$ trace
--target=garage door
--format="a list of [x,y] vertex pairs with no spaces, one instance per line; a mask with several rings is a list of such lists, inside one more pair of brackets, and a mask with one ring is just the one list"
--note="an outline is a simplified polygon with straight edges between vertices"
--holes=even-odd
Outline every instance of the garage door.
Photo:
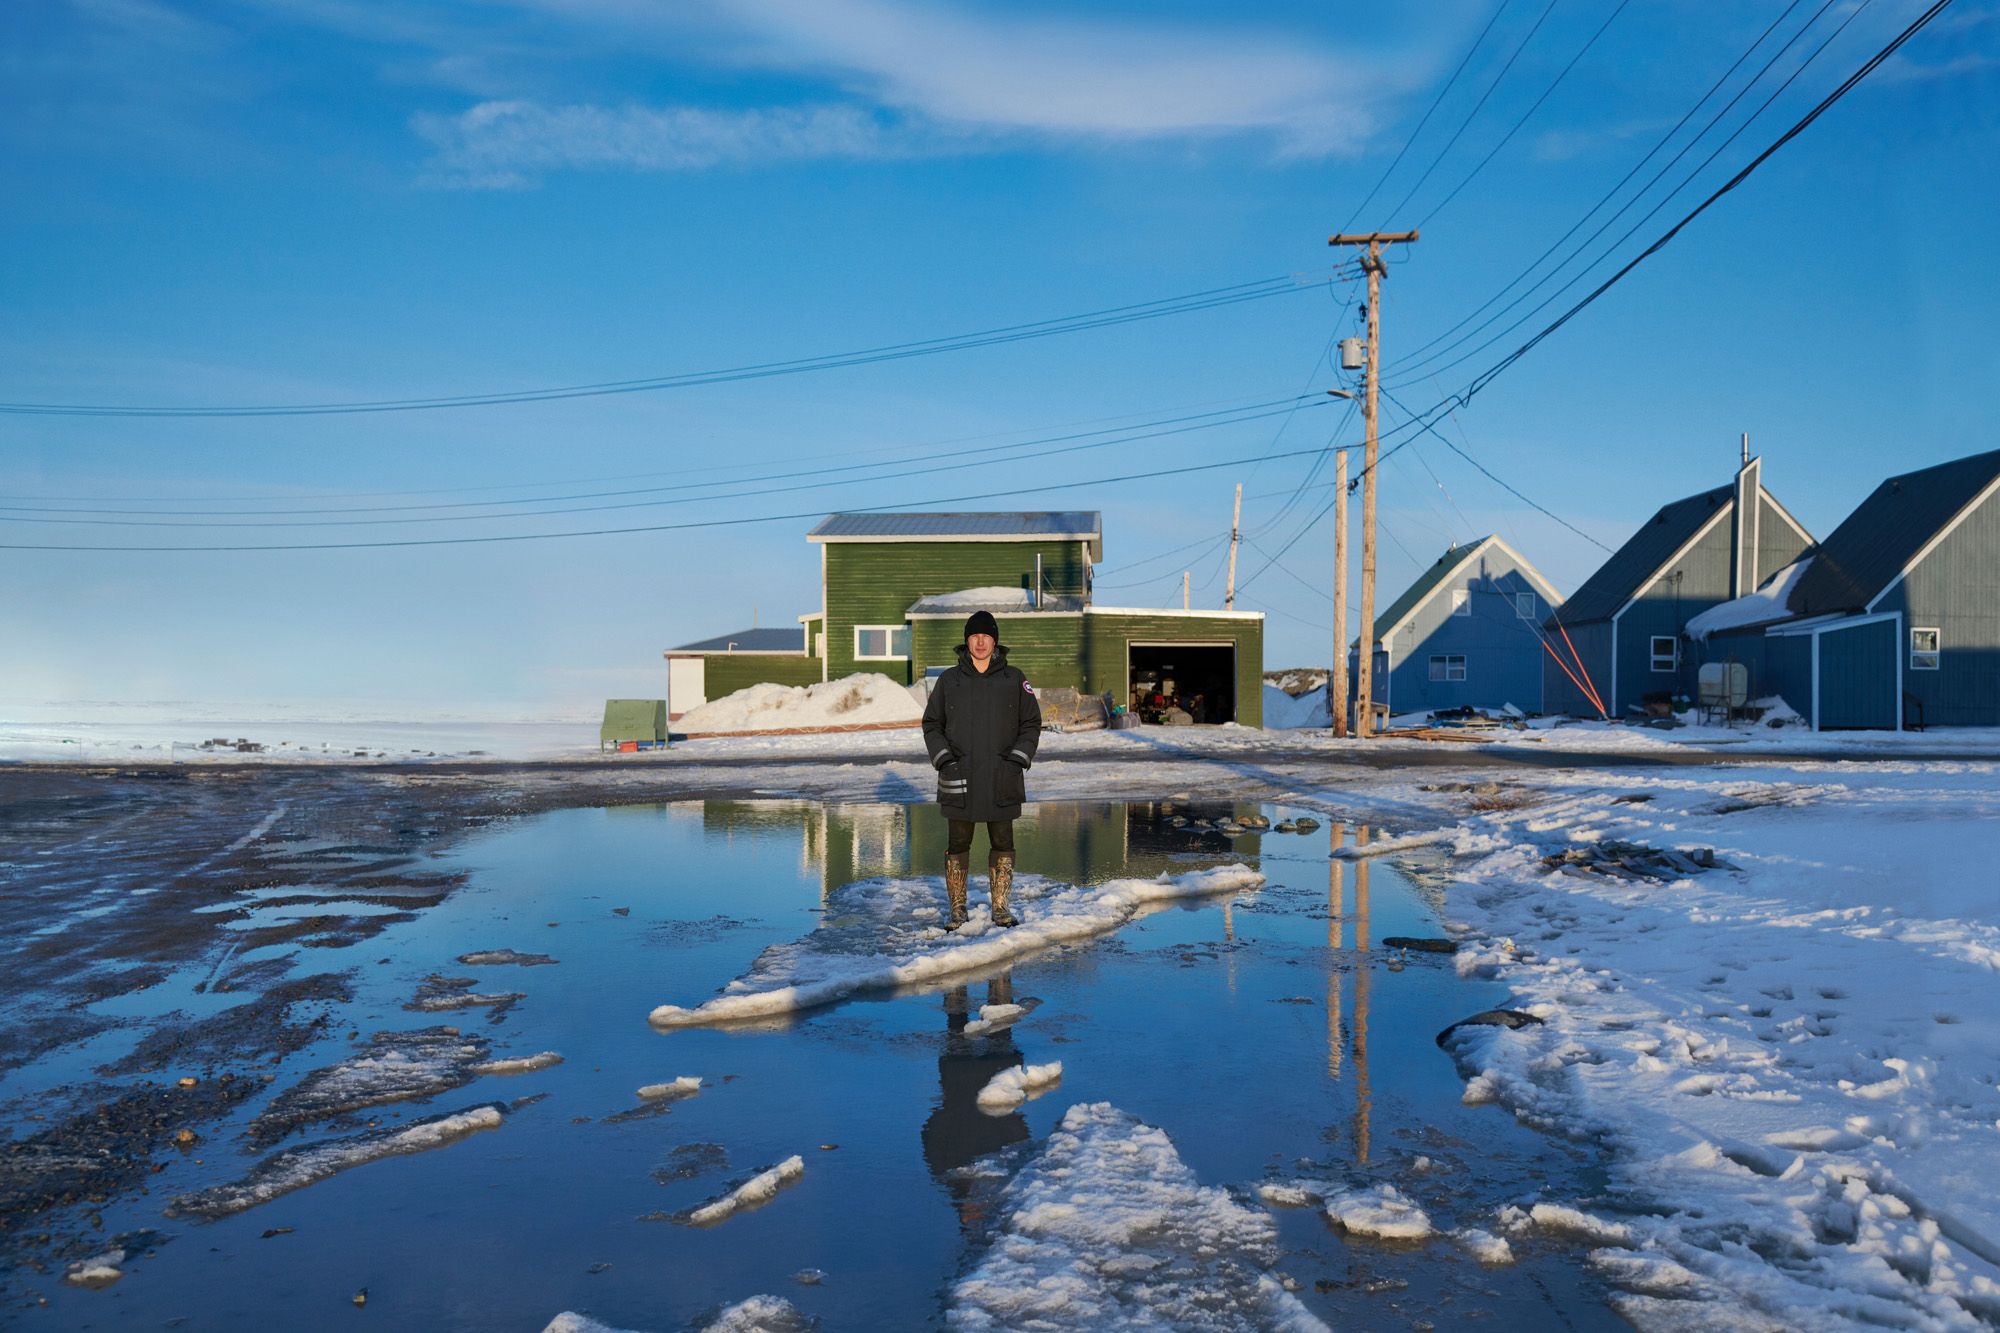
[[1899,621],[1887,619],[1849,628],[1825,631],[1818,636],[1818,724],[1821,729],[1897,728]]

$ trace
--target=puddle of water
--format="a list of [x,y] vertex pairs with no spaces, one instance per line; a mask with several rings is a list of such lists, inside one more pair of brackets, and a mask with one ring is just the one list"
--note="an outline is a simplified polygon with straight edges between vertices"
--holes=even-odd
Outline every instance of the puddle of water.
[[[759,1291],[783,1295],[833,1329],[937,1324],[944,1288],[987,1244],[991,1194],[964,1175],[973,1163],[1013,1170],[1075,1102],[1108,1101],[1165,1131],[1202,1182],[1248,1190],[1263,1179],[1393,1180],[1445,1226],[1491,1226],[1494,1208],[1549,1188],[1564,1198],[1590,1192],[1596,1178],[1579,1152],[1524,1130],[1497,1108],[1462,1106],[1460,1078],[1431,1038],[1449,1022],[1506,999],[1500,987],[1457,979],[1447,959],[1385,955],[1385,935],[1438,935],[1436,892],[1387,861],[1333,861],[1329,846],[1368,838],[1354,826],[1232,837],[1184,823],[1257,807],[1122,804],[1034,806],[1017,828],[1021,870],[1075,883],[1247,862],[1267,873],[1262,890],[1160,909],[1104,937],[946,988],[850,1000],[766,1030],[653,1030],[645,1019],[655,1003],[696,1004],[745,971],[761,949],[812,932],[833,889],[871,877],[934,873],[943,864],[943,824],[932,807],[761,801],[564,811],[487,829],[438,865],[471,877],[448,901],[351,948],[302,950],[297,972],[356,968],[356,992],[332,1038],[285,1062],[275,1087],[349,1052],[348,1034],[450,1023],[492,1040],[494,1057],[559,1051],[564,1064],[369,1113],[383,1124],[541,1093],[498,1128],[435,1151],[373,1163],[213,1224],[161,1223],[170,1196],[240,1176],[256,1156],[232,1146],[256,1104],[153,1182],[151,1196],[105,1209],[106,1232],[161,1226],[174,1238],[106,1292],[49,1291],[58,1320],[189,1321],[214,1329],[348,1320],[354,1291],[369,1288],[367,1315],[404,1328],[536,1328],[561,1309],[585,1310],[616,1327],[669,1330]],[[1314,1208],[1276,1212],[1286,1271],[1309,1307],[1336,1327],[1472,1319],[1620,1328],[1570,1254],[1518,1244],[1519,1264],[1481,1269],[1447,1239],[1407,1248],[1344,1240]],[[705,1230],[661,1221],[796,1153],[805,1175],[761,1209]],[[1064,1063],[1062,1085],[1010,1115],[986,1116],[973,1101],[992,1072],[1019,1061]],[[526,993],[512,1008],[421,1016],[401,1008],[429,973],[475,978],[478,991]],[[972,1041],[955,1034],[982,1002],[1032,1005],[1013,1030]],[[647,1116],[637,1088],[699,1075],[703,1090]],[[556,966],[461,965],[460,954],[502,948],[556,957]]]

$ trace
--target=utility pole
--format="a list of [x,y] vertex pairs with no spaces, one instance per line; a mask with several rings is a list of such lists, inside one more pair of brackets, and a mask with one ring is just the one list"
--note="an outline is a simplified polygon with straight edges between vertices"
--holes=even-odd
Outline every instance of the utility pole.
[[1242,495],[1242,485],[1239,481],[1235,487],[1235,494],[1228,563],[1227,588],[1225,603],[1225,610],[1233,610]]
[[1184,569],[1183,576],[1183,611],[1190,610],[1190,571]]
[[1347,663],[1348,529],[1348,488],[1347,451],[1343,449],[1335,452],[1335,535],[1334,654],[1328,688],[1328,696],[1333,734],[1337,739],[1348,736],[1348,700],[1349,677]]
[[1381,248],[1386,244],[1414,243],[1420,234],[1413,230],[1401,233],[1337,234],[1329,238],[1329,245],[1365,245],[1368,249],[1361,262],[1368,278],[1366,391],[1363,403],[1366,440],[1363,480],[1363,536],[1362,581],[1356,691],[1360,710],[1355,735],[1366,739],[1373,731],[1373,627],[1375,595],[1377,529],[1378,399],[1380,372],[1380,282],[1385,272]]

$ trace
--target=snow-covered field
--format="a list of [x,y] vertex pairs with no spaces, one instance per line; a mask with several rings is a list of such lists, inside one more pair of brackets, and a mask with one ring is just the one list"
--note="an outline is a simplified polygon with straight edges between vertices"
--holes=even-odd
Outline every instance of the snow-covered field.
[[[1627,1313],[1646,1326],[1674,1325],[1699,1298],[1702,1327],[1968,1327],[2000,1320],[2000,1198],[1989,1184],[2000,1150],[2000,768],[1987,763],[1800,763],[1771,767],[1662,772],[1547,771],[1472,803],[1489,805],[1437,830],[1455,879],[1447,904],[1468,935],[1457,966],[1506,981],[1541,1026],[1462,1028],[1448,1045],[1468,1077],[1466,1100],[1493,1100],[1552,1132],[1599,1139],[1610,1147],[1613,1190],[1585,1211],[1610,1223],[1589,1238]],[[1543,859],[1612,842],[1676,849],[1713,848],[1723,867],[1687,877],[1641,878]],[[1517,1230],[1598,1223],[1525,1214],[1510,1220]]]

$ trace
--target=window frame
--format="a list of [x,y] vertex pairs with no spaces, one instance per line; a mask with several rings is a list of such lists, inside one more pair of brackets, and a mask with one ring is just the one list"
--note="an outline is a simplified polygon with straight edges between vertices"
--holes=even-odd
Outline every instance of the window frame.
[[[864,625],[858,624],[852,627],[852,660],[859,662],[880,661],[909,661],[911,657],[910,646],[910,628],[907,624],[893,625],[884,624]],[[885,645],[890,651],[880,654],[865,653],[862,649],[862,634],[871,632],[881,632],[885,634]],[[895,652],[895,636],[899,633],[903,635],[903,652]]]
[[[1468,668],[1466,654],[1431,654],[1429,658],[1429,681],[1435,683],[1464,683],[1468,678]],[[1450,675],[1454,661],[1458,672],[1456,676]]]
[[[1939,627],[1911,627],[1908,658],[1909,670],[1935,671],[1941,669],[1942,635]],[[1919,635],[1931,635],[1931,646],[1927,649],[1918,649],[1917,640]],[[1922,662],[1920,658],[1929,658],[1928,662]]]
[[[1656,673],[1667,674],[1676,673],[1680,668],[1680,641],[1678,635],[1650,635],[1649,640],[1651,670]],[[1671,649],[1666,665],[1662,665],[1662,656],[1657,645],[1663,641],[1669,642]]]
[[1455,589],[1451,590],[1452,604],[1451,617],[1469,617],[1472,613],[1470,589]]
[[[1539,619],[1538,611],[1539,601],[1537,594],[1532,591],[1519,591],[1514,594],[1516,617],[1533,623]],[[1522,610],[1525,601],[1526,611]]]

